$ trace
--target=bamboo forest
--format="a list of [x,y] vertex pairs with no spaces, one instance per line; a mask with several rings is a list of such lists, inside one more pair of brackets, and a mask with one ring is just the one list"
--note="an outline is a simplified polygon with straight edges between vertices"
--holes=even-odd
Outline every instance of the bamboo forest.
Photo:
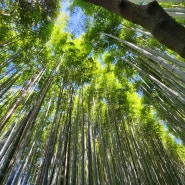
[[[0,0],[0,158],[0,185],[185,185],[185,33],[185,0],[162,0],[156,1],[144,0],[82,0]],[[120,13],[122,8],[126,8],[126,13]],[[156,13],[159,8],[162,14]],[[140,17],[140,21],[136,21],[136,17]]]

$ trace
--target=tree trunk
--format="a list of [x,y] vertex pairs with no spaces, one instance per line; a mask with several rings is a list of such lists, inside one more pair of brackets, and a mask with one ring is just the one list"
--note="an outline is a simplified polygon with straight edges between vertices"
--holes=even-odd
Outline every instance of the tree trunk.
[[154,62],[158,64],[163,68],[164,68],[168,71],[174,74],[184,81],[185,81],[185,72],[184,72],[181,70],[175,65],[175,66],[169,63],[157,56],[154,56],[156,55],[151,53],[151,52],[144,49],[143,48],[129,42],[118,38],[118,37],[113,36],[110,34],[102,33],[105,35],[115,39],[124,44],[132,49],[133,49],[141,54],[142,54],[148,58],[153,60]]
[[129,21],[130,21],[141,26],[149,31],[157,40],[170,49],[178,53],[181,57],[185,58],[185,27],[184,27],[178,23],[168,15],[162,7],[155,1],[152,2],[147,5],[138,5],[125,0],[109,0],[107,3],[107,0],[84,0],[86,1],[102,7],[110,11],[111,12],[115,13]]
[[81,185],[84,185],[85,183],[85,141],[84,143],[85,139],[84,141],[85,135],[85,130],[84,132],[85,122],[84,107],[84,96],[83,87],[82,90],[82,118],[81,133],[81,148],[82,146],[81,151],[81,157],[82,155],[81,164]]
[[[172,2],[177,3],[180,2],[178,3],[183,2],[185,1],[181,0],[157,0],[155,1],[162,2]],[[144,2],[145,3],[152,2],[152,0],[129,0],[132,2],[139,3],[143,3]]]

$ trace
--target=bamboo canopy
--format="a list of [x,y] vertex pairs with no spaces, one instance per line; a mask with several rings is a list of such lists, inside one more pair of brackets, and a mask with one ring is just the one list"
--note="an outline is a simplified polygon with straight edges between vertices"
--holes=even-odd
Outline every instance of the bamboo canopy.
[[[13,1],[1,1],[0,44],[0,149],[0,185],[27,185],[31,184],[38,185],[105,185],[151,185],[155,184],[162,185],[180,185],[185,184],[185,116],[185,60],[174,52],[169,50],[157,42],[147,31],[104,10],[94,7],[91,15],[82,13],[80,9],[75,10],[71,16],[83,16],[87,19],[74,20],[73,25],[77,22],[78,28],[83,21],[87,24],[80,36],[75,34],[74,27],[70,27],[71,21],[65,13],[60,13],[59,1],[28,1],[22,0],[17,2]],[[174,12],[173,7],[168,8],[168,12]],[[184,8],[180,7],[175,10],[182,12]]]

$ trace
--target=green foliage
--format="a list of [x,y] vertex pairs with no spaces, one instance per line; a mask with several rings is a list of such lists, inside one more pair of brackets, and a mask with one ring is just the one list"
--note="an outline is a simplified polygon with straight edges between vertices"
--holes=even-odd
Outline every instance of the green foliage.
[[[4,157],[1,164],[5,170],[3,181],[9,184],[12,174],[16,182],[29,184],[36,183],[35,180],[47,180],[54,184],[61,183],[66,172],[71,180],[75,179],[81,185],[83,171],[85,175],[84,184],[90,184],[90,179],[100,184],[138,184],[139,182],[152,184],[159,183],[168,184],[171,177],[175,174],[180,180],[173,178],[172,183],[184,181],[183,173],[185,160],[185,151],[184,144],[180,141],[176,143],[173,131],[164,129],[163,120],[159,118],[154,107],[153,99],[164,98],[163,91],[158,86],[138,72],[130,63],[138,66],[157,78],[163,78],[142,63],[142,56],[133,50],[109,37],[105,36],[101,33],[112,33],[117,36],[132,43],[148,47],[158,47],[158,43],[151,37],[139,32],[141,28],[137,27],[102,9],[90,6],[82,1],[75,1],[72,8],[79,4],[84,9],[87,16],[86,23],[86,32],[76,39],[70,32],[65,31],[68,19],[67,15],[58,13],[59,1],[31,1],[22,0],[18,1],[1,1],[1,7],[5,7],[0,12],[2,19],[0,26],[2,33],[0,37],[1,47],[0,51],[2,55],[0,60],[1,70],[0,82],[1,104],[0,146]],[[146,96],[139,97],[137,90],[142,87],[148,90],[150,97]],[[47,178],[41,178],[43,173]],[[179,115],[181,109],[177,109]],[[85,158],[83,168],[83,156]],[[17,17],[16,21],[12,20]]]
[[88,3],[83,0],[75,0],[74,2],[70,4],[70,10],[73,11],[74,11],[74,9],[78,6],[82,8],[84,12],[88,15],[94,15],[94,12],[98,12],[96,11],[100,9],[98,7],[93,5],[94,4],[89,5],[89,3]]

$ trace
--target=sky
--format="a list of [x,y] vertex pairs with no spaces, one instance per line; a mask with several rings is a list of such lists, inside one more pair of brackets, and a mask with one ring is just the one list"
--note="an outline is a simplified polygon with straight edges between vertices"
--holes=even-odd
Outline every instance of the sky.
[[62,1],[62,12],[66,13],[67,15],[68,13],[69,19],[69,20],[67,24],[66,31],[69,31],[74,34],[74,35],[77,39],[84,31],[85,24],[84,26],[85,15],[84,15],[82,10],[79,8],[75,8],[74,12],[72,14],[69,10],[69,1]]

